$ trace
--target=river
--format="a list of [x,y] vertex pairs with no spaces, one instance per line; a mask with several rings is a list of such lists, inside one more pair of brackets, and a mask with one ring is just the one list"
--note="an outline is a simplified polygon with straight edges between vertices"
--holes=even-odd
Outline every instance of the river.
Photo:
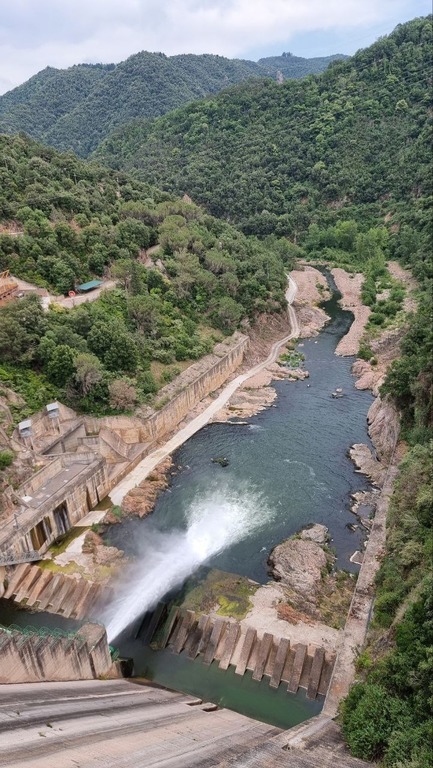
[[[355,520],[350,510],[350,496],[354,491],[370,488],[364,476],[356,472],[347,452],[354,442],[369,442],[366,416],[373,399],[370,393],[356,390],[351,370],[354,358],[335,356],[335,348],[350,326],[352,315],[339,307],[332,279],[333,296],[323,307],[331,319],[318,336],[301,342],[297,348],[305,357],[305,367],[310,373],[309,379],[297,382],[279,381],[275,383],[277,398],[274,405],[241,425],[215,424],[206,426],[175,452],[170,487],[159,497],[153,514],[145,519],[130,519],[110,528],[105,540],[137,559],[144,590],[146,586],[146,564],[164,557],[191,525],[191,519],[202,513],[213,532],[229,523],[231,512],[246,519],[244,536],[236,536],[205,562],[208,567],[243,575],[261,583],[268,581],[266,562],[271,548],[307,524],[317,522],[328,526],[339,568],[356,571],[358,567],[350,563],[350,555],[362,545],[362,533],[348,528]],[[247,675],[243,678],[219,670],[215,663],[209,668],[168,651],[154,652],[126,634],[119,641],[121,651],[134,657],[136,672],[162,684],[192,693],[283,727],[295,724],[320,710],[320,701],[308,702],[303,693],[291,697],[281,687],[276,694],[266,683],[256,684]],[[227,457],[228,467],[211,462],[214,457]],[[345,395],[335,400],[330,394],[339,386]],[[183,558],[178,546],[172,557]]]

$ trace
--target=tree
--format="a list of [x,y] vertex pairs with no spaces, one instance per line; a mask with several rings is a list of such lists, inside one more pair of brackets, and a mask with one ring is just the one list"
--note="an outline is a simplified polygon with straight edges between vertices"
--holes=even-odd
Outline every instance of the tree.
[[72,377],[75,371],[73,350],[68,345],[59,345],[53,352],[47,366],[47,373],[52,382],[60,386],[64,386]]
[[220,299],[217,303],[212,313],[212,315],[215,325],[225,331],[229,331],[233,330],[239,322],[243,314],[243,310],[242,306],[229,296],[227,296]]
[[155,335],[158,326],[159,314],[158,310],[160,303],[155,297],[147,295],[145,296],[131,296],[128,300],[128,313],[139,331],[148,335]]
[[110,407],[114,410],[130,410],[137,403],[137,390],[129,380],[125,379],[115,379],[109,386],[109,397]]
[[0,450],[0,471],[3,470],[8,467],[12,464],[14,458],[14,454],[10,451],[6,450],[2,450],[1,452]]
[[103,376],[103,366],[99,360],[95,355],[88,353],[81,353],[75,359],[75,379],[83,395],[86,396],[95,385],[100,382]]

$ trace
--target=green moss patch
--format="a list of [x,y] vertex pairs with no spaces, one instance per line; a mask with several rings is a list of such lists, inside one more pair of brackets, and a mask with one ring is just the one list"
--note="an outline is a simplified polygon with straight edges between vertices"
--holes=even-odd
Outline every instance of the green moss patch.
[[214,569],[209,571],[204,578],[187,588],[183,597],[182,608],[192,610],[198,613],[208,613],[215,610],[219,615],[230,617],[239,621],[244,618],[252,607],[250,596],[254,594],[260,585],[253,583],[245,577]]

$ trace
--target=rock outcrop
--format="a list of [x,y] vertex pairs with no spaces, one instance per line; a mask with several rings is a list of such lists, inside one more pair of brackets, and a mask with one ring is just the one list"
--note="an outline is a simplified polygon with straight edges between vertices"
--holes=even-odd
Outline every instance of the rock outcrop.
[[299,537],[304,540],[309,540],[315,542],[319,544],[324,544],[328,541],[329,537],[328,529],[325,525],[316,523],[304,528],[300,533]]
[[321,591],[322,579],[334,557],[323,548],[328,532],[326,527],[321,525],[315,525],[302,530],[299,534],[284,541],[273,549],[268,558],[269,572],[274,579],[284,585],[287,596],[291,604],[297,608],[314,614],[319,594]]
[[350,457],[359,471],[369,477],[374,484],[381,487],[384,480],[386,469],[374,456],[369,447],[365,444],[354,444],[349,451]]
[[[172,465],[172,459],[170,456],[158,465],[146,479],[138,486],[130,490],[122,501],[122,511],[127,514],[141,517],[145,517],[153,511],[156,500],[158,496],[168,485],[168,473]],[[118,522],[118,520],[107,519],[107,515],[103,522]]]
[[368,412],[368,431],[377,453],[377,455],[381,462],[389,463],[396,445],[400,428],[398,411],[388,398],[382,400],[380,396],[374,401]]

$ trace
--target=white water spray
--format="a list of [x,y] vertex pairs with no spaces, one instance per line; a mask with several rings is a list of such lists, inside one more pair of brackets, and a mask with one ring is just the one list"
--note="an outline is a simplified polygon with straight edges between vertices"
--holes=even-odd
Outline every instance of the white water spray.
[[247,537],[254,531],[269,522],[270,515],[259,494],[234,492],[219,488],[205,497],[194,502],[190,508],[187,530],[150,534],[150,546],[140,562],[136,562],[128,575],[128,583],[123,583],[116,597],[101,618],[107,627],[108,642],[112,641],[137,618],[154,607],[167,592],[180,585],[194,572],[211,557]]

